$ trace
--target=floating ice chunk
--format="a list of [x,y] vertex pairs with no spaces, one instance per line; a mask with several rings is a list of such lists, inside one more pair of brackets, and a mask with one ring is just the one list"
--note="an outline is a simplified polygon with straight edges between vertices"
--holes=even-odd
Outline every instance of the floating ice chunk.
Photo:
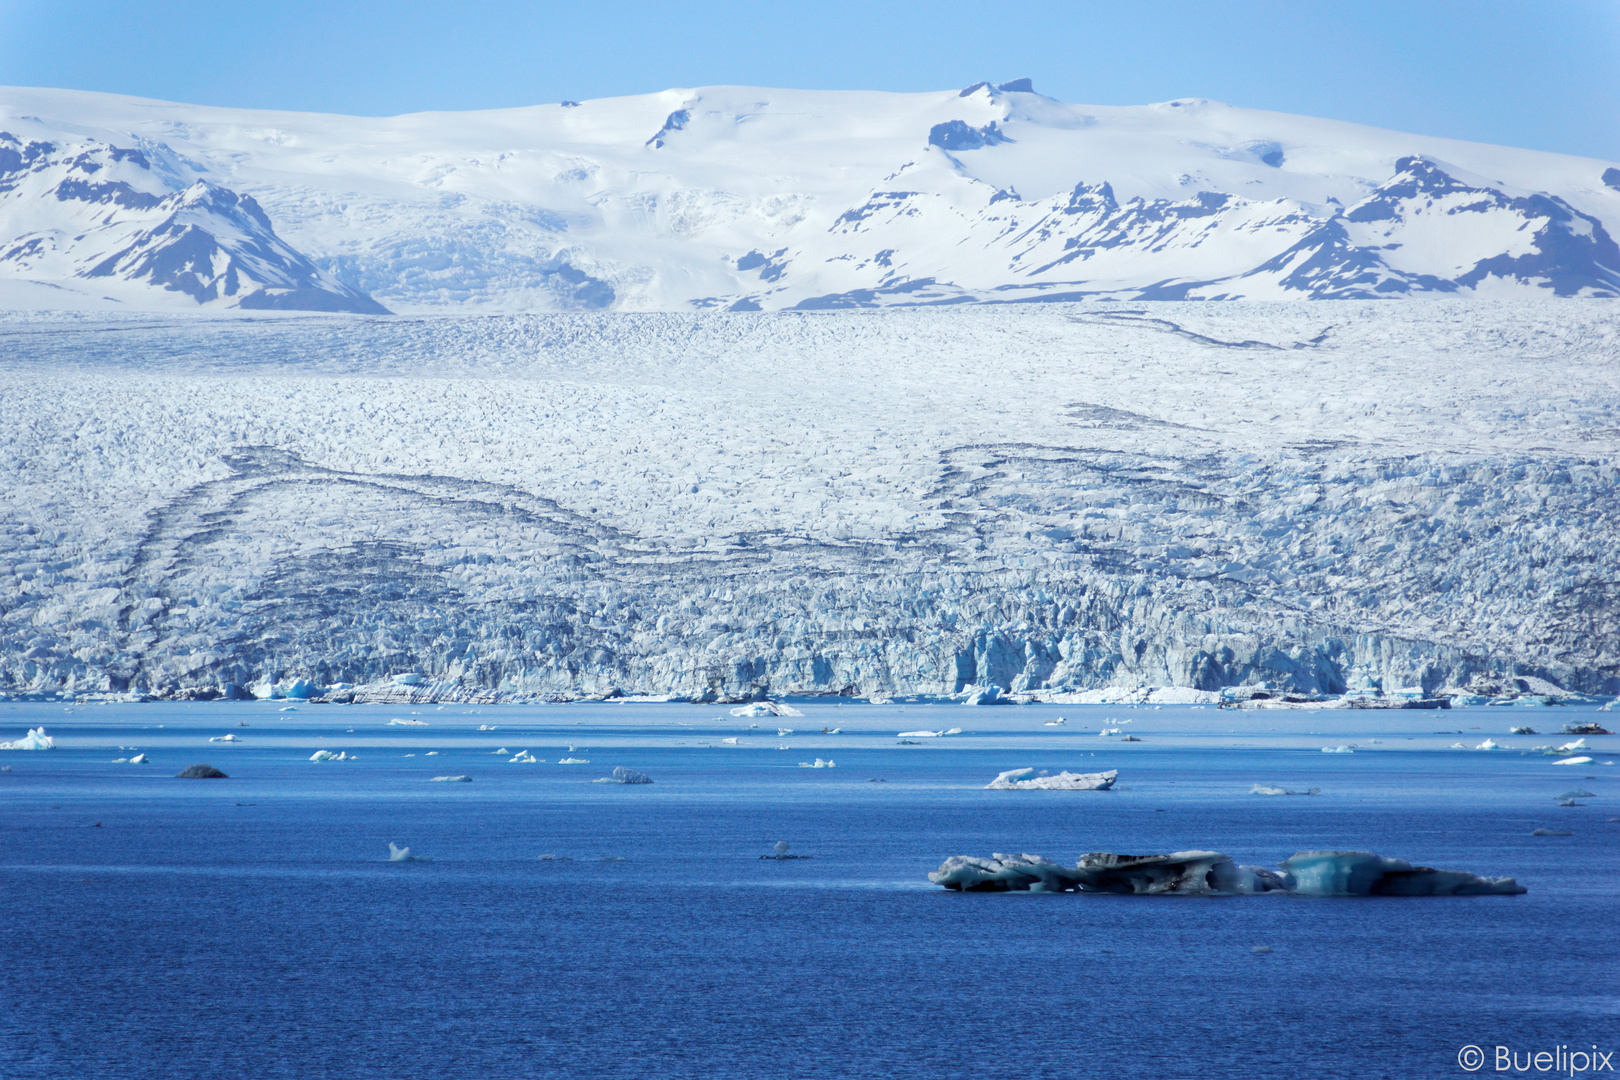
[[547,853],[537,856],[537,861],[573,861],[570,857],[564,856],[560,856],[551,853]]
[[618,766],[613,771],[611,776],[597,779],[594,783],[609,783],[629,785],[636,784],[650,784],[654,781],[645,773]]
[[388,721],[388,726],[429,726],[427,721],[416,719],[411,719],[393,718]]
[[1586,805],[1573,799],[1562,799],[1555,804],[1562,807],[1573,807]]
[[1567,754],[1574,753],[1588,749],[1585,738],[1583,738],[1559,746],[1555,748],[1557,752]]
[[491,752],[494,755],[507,755],[512,752],[503,747]]
[[788,728],[778,728],[777,733],[778,737],[784,737],[793,733],[794,729]]
[[825,761],[817,757],[813,763],[805,762],[798,763],[800,768],[832,768],[836,767],[835,762],[828,760]]
[[842,732],[841,728],[828,728],[824,727],[821,733],[831,735],[841,734]]
[[456,776],[438,776],[431,778],[431,782],[472,782],[472,777],[465,775],[458,775]]
[[1270,796],[1317,795],[1321,793],[1321,787],[1313,787],[1305,791],[1300,791],[1274,786],[1255,783],[1250,790],[1250,794]]
[[581,759],[570,757],[568,758],[560,759],[557,763],[561,765],[582,764],[586,764],[590,763],[588,759]]
[[1577,765],[1590,763],[1594,760],[1588,756],[1575,756],[1561,759],[1551,763],[1554,765]]
[[26,736],[17,740],[9,742],[0,742],[0,750],[46,750],[55,748],[54,738],[45,734],[45,730],[42,726],[36,729],[29,729]]
[[149,763],[149,759],[145,753],[141,753],[128,760],[130,764],[145,764]]
[[1528,891],[1512,878],[1483,878],[1467,872],[1438,870],[1430,867],[1415,866],[1403,859],[1387,858],[1366,851],[1309,851],[1297,853],[1279,864],[1290,881],[1290,891],[1301,895],[1324,896],[1432,896],[1515,895]]
[[1555,797],[1561,799],[1591,798],[1596,796],[1591,792],[1580,788],[1562,793]]
[[210,738],[208,742],[215,743],[233,743],[239,741],[233,733]]
[[389,841],[389,862],[432,862],[431,856],[412,855],[410,847],[401,847]]
[[509,763],[535,763],[538,761],[526,750],[519,750],[514,756],[510,758]]
[[899,738],[926,738],[943,737],[961,733],[961,728],[954,728],[947,730],[936,731],[922,730],[897,733]]
[[1271,946],[1255,946],[1251,948],[1251,953],[1258,955],[1272,954],[1274,950]]
[[1058,726],[1066,723],[1066,719],[1062,716],[1047,722],[1046,721],[1045,726]]
[[[498,730],[497,726],[491,725],[480,725],[477,730],[482,731],[489,731]],[[438,708],[442,709],[443,705]]]
[[1537,837],[1556,837],[1573,836],[1572,832],[1560,830],[1552,830],[1544,828],[1538,828],[1532,831],[1531,835]]
[[1336,747],[1323,747],[1321,752],[1326,753],[1349,754],[1354,753],[1354,745],[1340,745]]
[[1523,726],[1510,727],[1509,734],[1516,735],[1533,735],[1538,733],[1531,727]]
[[722,743],[728,745],[738,745],[738,737],[728,737],[721,740]]
[[1023,768],[1000,773],[990,784],[986,785],[986,790],[1108,790],[1117,780],[1117,770],[1094,773],[1073,773],[1065,771],[1054,775],[1037,775],[1035,768]]
[[988,859],[971,856],[953,856],[946,859],[937,870],[928,874],[929,881],[949,889],[960,891],[1065,891],[1075,889],[1080,882],[1076,872],[1041,856],[1028,854],[1016,855],[997,853]]
[[429,751],[423,756],[438,756],[440,752],[436,751]]
[[733,717],[750,718],[769,716],[778,716],[799,717],[804,716],[802,712],[789,706],[780,703],[768,701],[759,701],[731,709],[730,713]]
[[1104,728],[1098,732],[1099,737],[1108,737],[1122,734],[1122,729],[1117,727],[1112,728]]
[[1487,751],[1505,749],[1509,749],[1498,744],[1493,740],[1488,738],[1477,746],[1475,750]]
[[356,756],[348,755],[343,750],[335,754],[326,750],[318,750],[308,759],[313,762],[340,761],[356,760]]

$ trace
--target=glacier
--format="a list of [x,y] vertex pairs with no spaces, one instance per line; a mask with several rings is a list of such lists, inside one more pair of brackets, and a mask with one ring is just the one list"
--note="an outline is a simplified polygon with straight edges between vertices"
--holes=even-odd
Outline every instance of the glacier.
[[912,94],[712,86],[522,108],[377,118],[209,107],[65,90],[0,88],[0,305],[29,309],[423,312],[470,311],[762,311],[1069,301],[1084,297],[1149,300],[1620,295],[1620,191],[1613,162],[1476,144],[1241,108],[1195,97],[1124,108],[1061,103],[1018,81]]
[[1013,701],[1153,701],[1255,702],[1436,699],[1544,702],[1565,694],[1620,694],[1616,585],[1608,568],[1617,539],[1620,312],[1607,300],[1400,302],[1065,304],[811,313],[570,313],[526,316],[162,315],[13,311],[0,316],[0,694],[354,699],[390,702],[652,696],[739,703],[794,694],[948,698],[990,686]]

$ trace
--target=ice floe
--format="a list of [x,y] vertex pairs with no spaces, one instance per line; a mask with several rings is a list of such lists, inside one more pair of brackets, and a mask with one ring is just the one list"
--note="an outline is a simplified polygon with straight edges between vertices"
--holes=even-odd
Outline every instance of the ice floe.
[[1032,767],[1002,772],[987,786],[986,790],[1106,790],[1112,787],[1117,778],[1117,769],[1094,773],[1074,773],[1063,771],[1054,775],[1043,771],[1039,773]]
[[36,729],[29,729],[25,737],[9,742],[0,742],[0,750],[46,750],[55,748],[54,738],[46,734],[43,726]]
[[597,779],[594,783],[632,785],[643,784],[653,784],[652,778],[644,773],[621,766],[616,766],[610,776]]
[[414,855],[409,847],[401,847],[389,841],[389,862],[432,862],[431,856]]
[[927,877],[936,884],[959,891],[1067,891],[1129,894],[1242,895],[1282,892],[1308,896],[1430,896],[1513,895],[1527,891],[1512,878],[1484,878],[1465,872],[1439,870],[1360,851],[1302,851],[1281,862],[1279,871],[1237,864],[1228,856],[1214,851],[1186,851],[1160,855],[1137,856],[1102,852],[1086,854],[1072,869],[1038,855],[996,853],[990,858],[952,856]]

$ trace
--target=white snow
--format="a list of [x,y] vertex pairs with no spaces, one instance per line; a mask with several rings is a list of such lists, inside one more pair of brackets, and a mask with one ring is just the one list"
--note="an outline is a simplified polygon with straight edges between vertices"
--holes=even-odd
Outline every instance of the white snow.
[[1039,773],[1032,767],[1001,772],[986,788],[997,790],[1105,790],[1111,788],[1117,778],[1117,769],[1094,773],[1075,773],[1064,771],[1055,774]]
[[8,742],[0,742],[0,750],[46,750],[55,748],[54,738],[45,734],[45,730],[42,726],[36,729],[30,729],[24,737]]

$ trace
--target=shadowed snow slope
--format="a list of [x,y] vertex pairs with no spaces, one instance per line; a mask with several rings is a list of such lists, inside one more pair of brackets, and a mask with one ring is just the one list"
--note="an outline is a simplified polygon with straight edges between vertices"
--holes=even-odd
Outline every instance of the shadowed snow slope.
[[[1620,294],[1620,188],[1605,181],[1614,163],[1426,137],[1187,99],[1135,107],[1068,106],[1019,82],[929,93],[824,92],[721,86],[508,110],[369,118],[211,108],[71,91],[0,88],[0,293],[11,307],[137,307],[230,293],[229,266],[261,285],[259,306],[362,310],[373,296],[393,310],[496,309],[767,310],[1068,299],[1099,294],[1131,299],[1390,297],[1424,293],[1602,295]],[[193,238],[176,248],[171,217],[184,204]],[[195,202],[242,207],[198,217]],[[271,218],[291,248],[269,243]],[[106,274],[132,287],[107,293]]]
[[1617,367],[1620,315],[1608,301],[1552,300],[1482,305],[1446,299],[1402,303],[1066,305],[827,313],[392,318],[10,315],[0,329],[0,689],[154,689],[263,682],[368,683],[421,672],[412,692],[646,693],[737,698],[792,693],[953,693],[971,686],[1020,691],[1165,684],[1206,689],[1255,682],[1304,691],[1465,685],[1475,675],[1540,675],[1569,690],[1616,692]]

